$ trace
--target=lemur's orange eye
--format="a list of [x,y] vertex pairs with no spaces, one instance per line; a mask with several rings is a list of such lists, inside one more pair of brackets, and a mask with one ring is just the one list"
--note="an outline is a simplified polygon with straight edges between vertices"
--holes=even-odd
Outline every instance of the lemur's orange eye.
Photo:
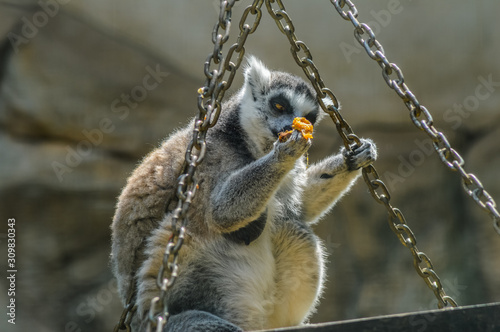
[[277,110],[284,111],[285,109],[285,107],[278,103],[275,103],[274,106]]

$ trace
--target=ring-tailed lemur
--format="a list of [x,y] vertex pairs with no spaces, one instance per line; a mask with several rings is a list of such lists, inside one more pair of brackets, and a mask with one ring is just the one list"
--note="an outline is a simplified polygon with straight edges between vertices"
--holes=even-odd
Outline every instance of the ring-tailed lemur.
[[[245,80],[242,89],[223,105],[218,123],[207,133],[207,152],[204,162],[198,167],[196,177],[202,180],[188,215],[186,240],[180,252],[178,279],[166,296],[171,316],[164,331],[211,331],[218,332],[262,329],[298,325],[304,322],[314,310],[321,292],[324,278],[324,252],[320,241],[309,226],[323,216],[349,188],[360,174],[359,168],[367,165],[377,158],[375,146],[370,140],[362,139],[362,145],[350,153],[341,152],[306,168],[304,155],[312,143],[296,130],[284,143],[278,140],[279,133],[291,129],[294,117],[304,117],[316,125],[322,117],[313,88],[301,79],[291,74],[269,70],[256,58],[251,57],[244,74]],[[176,193],[176,183],[183,164],[185,151],[192,136],[192,123],[171,136],[157,149],[147,156],[130,177],[119,198],[112,226],[112,263],[123,302],[131,283],[136,283],[138,309],[134,323],[136,329],[143,330],[152,298],[158,295],[156,280],[166,244],[170,236],[171,214],[165,214],[166,204]]]

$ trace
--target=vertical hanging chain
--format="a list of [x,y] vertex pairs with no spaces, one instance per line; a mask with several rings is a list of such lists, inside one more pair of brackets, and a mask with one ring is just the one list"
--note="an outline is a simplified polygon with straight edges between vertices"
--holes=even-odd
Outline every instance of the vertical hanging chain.
[[[198,91],[198,114],[194,124],[193,137],[186,151],[182,174],[179,178],[177,190],[177,205],[172,214],[172,234],[165,248],[163,259],[157,278],[157,285],[160,291],[159,295],[151,300],[151,306],[149,312],[147,331],[162,331],[169,317],[168,307],[166,300],[167,291],[172,287],[179,273],[179,253],[185,237],[187,221],[187,213],[200,182],[195,177],[195,171],[206,155],[206,138],[207,130],[215,125],[220,115],[222,100],[226,91],[231,85],[237,70],[240,66],[245,54],[244,44],[248,36],[256,30],[260,22],[263,0],[256,0],[244,10],[239,26],[240,31],[237,41],[228,50],[226,58],[222,53],[223,46],[229,38],[231,24],[232,8],[237,0],[221,1],[219,18],[213,29],[212,38],[214,48],[207,58],[204,65],[205,83]],[[255,17],[252,24],[245,23],[250,14]],[[237,55],[235,60],[231,60],[235,52]]]
[[[291,45],[291,52],[293,57],[309,79],[317,93],[317,99],[321,107],[332,119],[347,149],[350,150],[361,143],[359,137],[354,134],[351,128],[339,113],[339,103],[331,90],[326,88],[313,61],[311,52],[304,42],[298,40],[295,34],[295,29],[291,19],[287,13],[281,0],[266,0],[267,9],[282,33],[286,35]],[[432,290],[438,301],[438,307],[457,306],[455,300],[447,295],[430,259],[425,253],[418,250],[415,236],[407,224],[401,211],[390,204],[391,196],[386,186],[380,178],[374,166],[370,165],[362,169],[363,177],[374,199],[385,206],[388,211],[389,218],[389,225],[403,245],[409,249],[413,257],[413,264],[419,276],[423,278],[428,287]],[[277,3],[279,9],[273,9],[272,3]]]
[[[454,172],[458,172],[461,177],[463,189],[483,210],[489,214],[493,221],[493,226],[497,233],[500,234],[500,214],[496,208],[496,204],[493,198],[484,188],[482,184],[474,174],[466,172],[464,168],[465,161],[458,152],[452,148],[443,132],[438,131],[434,126],[432,116],[426,107],[421,105],[413,93],[405,83],[404,77],[400,68],[394,63],[389,62],[386,56],[383,48],[370,27],[366,23],[361,23],[357,20],[358,10],[351,0],[330,0],[342,18],[351,22],[354,27],[354,35],[359,44],[363,47],[370,58],[377,62],[382,69],[382,76],[389,87],[395,91],[397,95],[401,98],[408,109],[412,121],[417,128],[423,131],[432,139],[434,148],[440,159],[448,169]],[[347,5],[348,9],[344,12],[343,8]]]

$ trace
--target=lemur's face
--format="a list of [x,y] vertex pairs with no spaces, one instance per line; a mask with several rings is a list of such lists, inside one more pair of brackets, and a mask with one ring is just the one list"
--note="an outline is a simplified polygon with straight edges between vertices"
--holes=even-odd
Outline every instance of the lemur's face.
[[317,124],[323,115],[316,100],[316,95],[312,87],[300,78],[287,73],[270,71],[258,60],[252,57],[245,72],[245,82],[243,92],[243,99],[241,103],[241,116],[243,128],[251,138],[265,152],[269,150],[277,139],[280,132],[291,130],[294,117],[306,117],[313,125]]

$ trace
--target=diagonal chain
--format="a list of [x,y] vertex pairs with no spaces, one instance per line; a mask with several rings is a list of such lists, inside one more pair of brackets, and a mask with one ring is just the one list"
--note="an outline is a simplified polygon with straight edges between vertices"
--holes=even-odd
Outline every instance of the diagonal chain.
[[438,307],[442,308],[450,305],[456,308],[457,304],[456,301],[446,294],[439,277],[435,271],[432,263],[429,257],[423,252],[418,250],[416,237],[411,229],[406,222],[405,218],[401,210],[392,206],[390,202],[391,196],[388,189],[380,178],[376,170],[372,164],[362,170],[363,177],[373,197],[378,203],[382,204],[386,207],[389,216],[388,220],[390,228],[396,235],[402,244],[409,250],[413,257],[413,264],[418,274],[433,292],[438,300]]
[[[500,234],[500,214],[496,208],[496,204],[493,198],[485,189],[482,184],[474,174],[466,172],[464,168],[465,161],[458,152],[452,148],[445,135],[434,127],[432,116],[426,107],[420,104],[414,93],[410,90],[405,82],[402,70],[394,63],[389,62],[386,56],[383,48],[370,27],[366,23],[361,23],[357,20],[358,10],[351,0],[330,0],[340,15],[346,20],[351,21],[354,27],[354,32],[355,38],[358,42],[365,50],[370,58],[377,62],[382,69],[382,75],[388,86],[396,92],[410,112],[410,117],[415,126],[419,129],[423,131],[432,139],[434,148],[440,159],[449,170],[460,173],[464,190],[483,210],[489,214],[493,221],[493,226],[497,233]],[[347,6],[347,10],[342,9]]]
[[[294,27],[291,19],[287,13],[281,0],[266,0],[266,6],[268,10],[281,32],[286,35],[291,45],[291,53],[297,63],[302,69],[311,82],[317,93],[317,98],[321,107],[332,119],[347,149],[350,150],[361,143],[359,137],[354,134],[351,128],[339,113],[339,104],[332,91],[326,88],[313,61],[311,53],[308,47],[296,37]],[[456,301],[446,294],[430,259],[425,253],[418,250],[415,236],[407,224],[401,211],[390,204],[390,193],[372,164],[362,169],[363,177],[374,199],[385,206],[389,214],[389,225],[399,239],[410,251],[413,257],[413,264],[417,272],[433,292],[438,300],[438,307],[457,306]],[[279,8],[273,9],[272,3],[276,3]]]
[[[292,21],[287,13],[281,0],[266,0],[266,6],[269,13],[274,20],[281,32],[286,35],[291,45],[291,53],[298,66],[302,68],[306,76],[310,81],[317,94],[317,100],[321,107],[330,117],[335,124],[340,135],[347,150],[352,150],[353,144],[360,145],[359,139],[353,132],[350,126],[343,118],[339,111],[340,107],[337,98],[330,89],[326,88],[318,69],[312,60],[311,52],[305,43],[297,39],[295,32],[295,28]],[[275,10],[271,7],[275,1],[280,9]]]

